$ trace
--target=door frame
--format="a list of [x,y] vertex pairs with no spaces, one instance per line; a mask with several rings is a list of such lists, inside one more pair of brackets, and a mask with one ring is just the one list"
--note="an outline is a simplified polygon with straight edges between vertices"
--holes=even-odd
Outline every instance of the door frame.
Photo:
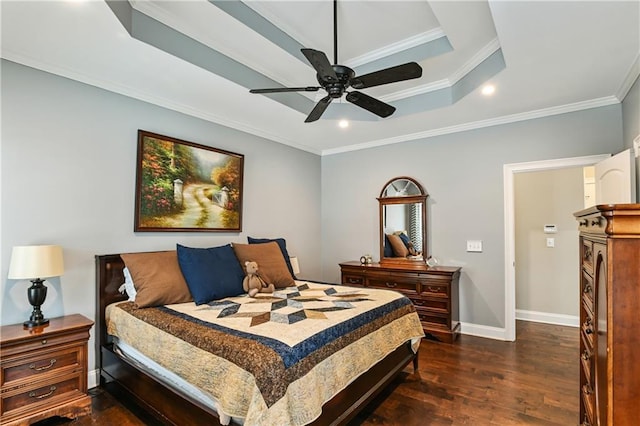
[[507,164],[503,165],[504,201],[505,258],[504,263],[505,271],[505,332],[504,336],[506,341],[516,341],[516,318],[515,239],[515,203],[514,174],[519,173],[577,167],[590,166],[610,157],[610,154],[597,155],[537,161]]

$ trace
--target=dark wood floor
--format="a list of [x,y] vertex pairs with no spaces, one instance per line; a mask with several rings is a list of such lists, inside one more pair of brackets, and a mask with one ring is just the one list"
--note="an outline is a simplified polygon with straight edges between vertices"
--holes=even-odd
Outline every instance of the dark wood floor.
[[[421,342],[420,363],[418,375],[410,367],[352,422],[353,425],[496,425],[578,425],[579,372],[578,368],[579,330],[574,328],[519,321],[517,325],[517,341],[512,343],[463,335],[452,345],[427,341]],[[74,425],[117,425],[121,426],[150,425],[154,422],[132,407],[127,408],[102,388],[91,389],[93,416],[78,419]],[[70,422],[63,419],[49,419],[36,425],[62,425]]]

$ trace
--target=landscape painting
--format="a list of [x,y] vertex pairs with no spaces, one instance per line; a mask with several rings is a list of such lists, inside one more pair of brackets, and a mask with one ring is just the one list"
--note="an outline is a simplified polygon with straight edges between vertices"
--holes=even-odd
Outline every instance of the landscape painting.
[[138,130],[138,157],[137,166],[135,220],[134,231],[179,231],[240,232],[242,228],[242,193],[244,156],[243,155],[144,131]]

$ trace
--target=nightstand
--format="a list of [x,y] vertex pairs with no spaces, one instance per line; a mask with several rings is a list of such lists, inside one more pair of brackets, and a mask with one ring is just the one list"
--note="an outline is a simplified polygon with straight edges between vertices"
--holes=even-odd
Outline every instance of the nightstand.
[[2,326],[0,330],[0,425],[28,425],[36,421],[55,416],[72,418],[91,413],[91,399],[87,394],[87,372],[89,331],[94,322],[81,315],[77,314],[51,319],[47,326],[27,329],[21,324]]

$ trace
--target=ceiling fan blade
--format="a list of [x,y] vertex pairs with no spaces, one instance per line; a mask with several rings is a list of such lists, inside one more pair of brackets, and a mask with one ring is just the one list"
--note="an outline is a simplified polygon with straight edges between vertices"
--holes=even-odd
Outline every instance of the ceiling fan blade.
[[291,92],[304,91],[309,92],[313,92],[318,91],[321,87],[312,86],[307,87],[284,88],[277,88],[255,89],[250,89],[250,93],[256,93],[261,94],[268,93]]
[[352,88],[359,89],[367,88],[401,81],[403,81],[418,78],[422,76],[422,69],[416,62],[412,62],[392,67],[353,78],[350,84]]
[[320,77],[320,80],[325,81],[334,82],[339,80],[325,53],[313,49],[303,48],[301,51],[316,71]]
[[328,106],[331,102],[332,98],[330,96],[326,96],[319,101],[309,115],[305,120],[305,123],[313,122],[318,120],[322,115]]
[[379,116],[383,118],[387,117],[391,115],[395,112],[396,108],[390,105],[376,99],[361,92],[355,91],[347,93],[346,100]]

